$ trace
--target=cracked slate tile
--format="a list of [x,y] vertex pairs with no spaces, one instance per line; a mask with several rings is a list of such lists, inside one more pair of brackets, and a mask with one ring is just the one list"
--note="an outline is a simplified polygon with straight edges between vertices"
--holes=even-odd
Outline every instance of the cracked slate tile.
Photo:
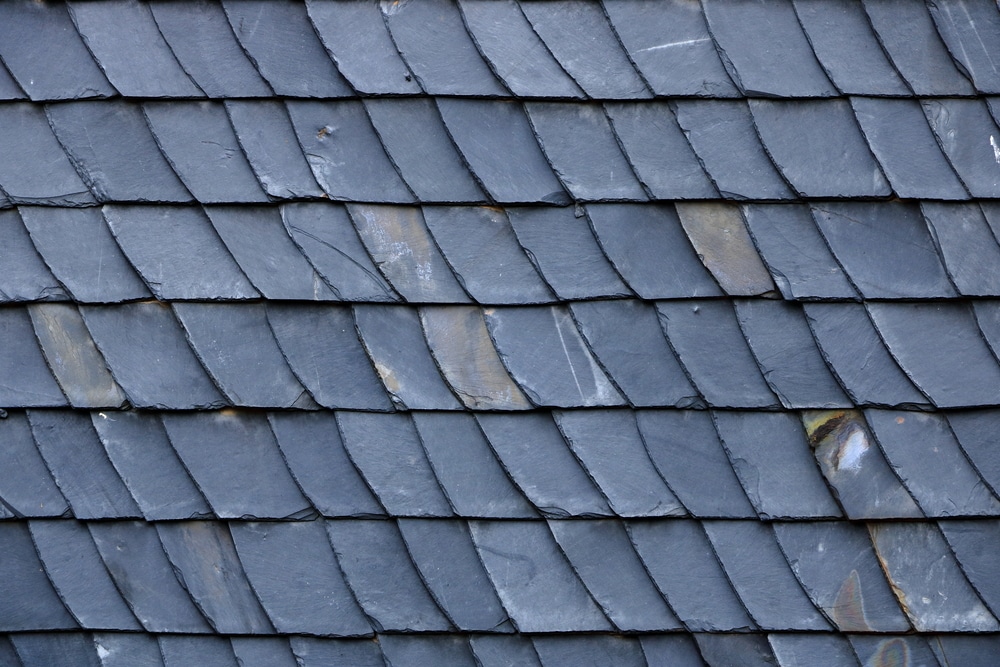
[[947,544],[932,523],[884,523],[868,525],[876,552],[900,604],[918,632],[996,632],[998,624],[971,587],[955,560]]
[[425,452],[446,497],[458,516],[484,518],[532,518],[537,516],[535,510],[507,475],[476,422],[472,414],[461,412],[414,412],[412,416]]
[[46,114],[53,131],[70,159],[99,201],[117,201],[188,202],[193,199],[158,147],[139,104],[120,100],[110,100],[99,103],[89,102],[71,102],[46,106]]
[[426,665],[437,665],[441,667],[460,667],[477,664],[467,638],[463,636],[434,635],[420,636],[394,635],[381,635],[379,639],[379,646],[388,665],[400,667]]
[[99,2],[70,2],[69,7],[70,14],[85,44],[109,80],[123,96],[146,98],[171,97],[202,97],[203,93],[182,68],[156,24],[148,5],[130,0],[103,0]]
[[769,156],[791,185],[801,196],[809,198],[884,197],[892,195],[892,189],[866,143],[848,101],[844,99],[827,100],[777,101],[755,99],[748,102],[754,122]]
[[292,651],[288,639],[283,637],[228,637],[239,667],[297,667],[298,664]]
[[994,635],[938,635],[930,640],[930,647],[942,665],[968,665],[972,667],[988,667],[990,662],[1000,649],[1000,639]]
[[0,450],[0,496],[6,516],[15,515],[29,517],[52,517],[69,516],[70,510],[69,505],[59,490],[37,447],[25,412],[10,412],[5,419],[0,420],[0,439],[5,444]]
[[540,661],[530,638],[519,634],[515,635],[493,635],[484,634],[470,636],[470,642],[476,659],[482,667],[510,667],[514,665],[519,665],[525,667],[541,667]]
[[1000,492],[1000,461],[997,450],[994,444],[996,411],[992,409],[955,412],[945,415],[963,451],[991,489],[996,493]]
[[72,665],[82,667],[101,667],[101,663],[96,652],[96,648],[89,635],[80,633],[42,633],[13,635],[11,639],[17,652],[20,663],[28,667],[36,665]]
[[[443,202],[484,201],[486,197],[473,178],[448,134],[432,98],[364,99],[365,109],[390,159],[418,200],[422,202]],[[421,127],[416,133],[413,127]]]
[[[4,63],[31,99],[35,101],[115,96],[117,92],[109,83],[85,47],[64,5],[42,5],[29,1],[4,3],[0,10],[0,54]],[[31,39],[24,39],[24,35],[31,35]]]
[[860,664],[847,638],[829,633],[773,633],[768,636],[769,644],[779,665],[791,667],[795,665],[809,664],[818,667],[841,667],[849,665],[859,666]]
[[142,408],[210,408],[223,406],[226,402],[197,360],[184,336],[184,332],[167,305],[151,301],[114,306],[80,306],[81,314],[98,348],[107,363],[112,375],[134,406]]
[[45,248],[45,245],[33,241],[24,222],[24,217],[16,210],[0,211],[0,228],[4,241],[0,248],[0,263],[4,268],[0,275],[0,302],[45,301],[60,301],[67,300],[69,296],[66,291],[50,270],[36,248],[36,244]]
[[1000,147],[995,147],[1000,131],[983,100],[949,99],[934,99],[921,102],[926,117],[947,158],[973,197],[995,198],[1000,195]]
[[519,307],[489,308],[484,311],[486,323],[501,359],[513,378],[534,404],[561,407],[615,406],[625,404],[625,400],[611,383],[590,352],[575,325],[567,308],[559,306],[546,307]]
[[1000,290],[990,276],[1000,267],[1000,247],[979,206],[973,203],[963,204],[946,204],[938,202],[921,202],[921,210],[941,254],[950,278],[960,293],[967,296],[992,296],[1000,294]]
[[242,152],[223,105],[219,102],[171,102],[147,102],[143,104],[144,114],[159,147],[177,174],[197,200],[202,203],[240,203],[263,202],[268,201]]
[[607,616],[620,631],[638,632],[673,630],[681,629],[681,624],[653,583],[633,548],[622,524],[615,520],[598,520],[576,521],[548,520],[549,528],[572,567]]
[[960,70],[970,77],[978,90],[987,93],[1000,93],[1000,61],[989,45],[1000,42],[1000,16],[994,3],[983,0],[962,0],[954,3],[929,3],[928,7],[937,29]]
[[158,637],[158,640],[165,667],[178,667],[198,663],[221,667],[238,667],[238,663],[229,641],[223,637],[209,637],[175,636],[166,635]]
[[497,75],[516,97],[537,97],[578,98],[583,97],[582,91],[562,68],[533,29],[516,1],[510,0],[495,2],[480,0],[463,0],[459,4],[466,27],[480,51],[489,62]]
[[722,197],[729,199],[792,199],[793,194],[768,157],[759,139],[747,103],[742,101],[708,100],[684,100],[673,103],[678,123]]
[[241,97],[268,97],[272,95],[271,88],[261,77],[236,38],[221,5],[211,2],[185,2],[178,0],[148,4],[158,29],[184,70],[210,98]]
[[925,637],[917,636],[904,636],[886,637],[870,635],[849,635],[848,638],[859,660],[865,665],[891,664],[903,660],[903,664],[926,665],[933,667],[938,664],[930,647]]
[[453,512],[438,482],[422,448],[418,434],[410,417],[405,414],[386,414],[339,411],[336,417],[347,453],[390,516],[421,516],[444,517],[452,516]]
[[422,209],[424,220],[437,245],[454,271],[463,288],[478,302],[486,304],[519,304],[552,302],[555,297],[543,281],[520,245],[504,210],[496,207],[428,207]]
[[385,667],[385,663],[377,642],[366,640],[334,639],[323,639],[293,636],[289,641],[298,664],[320,667],[335,667],[339,665],[353,665],[357,667]]
[[457,521],[434,521],[414,519],[399,519],[397,524],[407,549],[424,583],[438,605],[456,627],[464,631],[511,632],[513,628],[479,558],[467,526]]
[[451,624],[428,593],[415,568],[398,529],[392,521],[328,521],[325,525],[336,556],[348,584],[376,632],[447,632],[452,630]]
[[544,667],[556,667],[614,665],[625,667],[644,667],[647,663],[641,646],[637,638],[607,635],[557,635],[555,636],[540,636],[533,638],[533,643]]
[[687,634],[669,634],[645,635],[639,637],[640,642],[648,663],[654,665],[675,665],[679,667],[704,667],[705,665],[693,637]]
[[230,522],[229,527],[238,555],[251,586],[278,632],[300,634],[350,636],[370,634],[371,628],[346,583],[336,560],[322,521],[298,522]]
[[390,36],[378,4],[374,3],[333,3],[308,0],[306,6],[311,23],[342,74],[357,91],[370,95],[389,94],[417,94],[421,92],[419,84],[413,80],[412,74],[402,59]]
[[778,663],[770,647],[764,634],[721,634],[699,633],[693,635],[703,658],[710,665],[716,665],[739,664],[744,667],[777,667]]
[[94,633],[93,638],[94,644],[99,656],[101,667],[163,667],[162,655],[156,637],[149,635],[137,633]]
[[90,412],[91,421],[110,460],[147,520],[161,520],[199,518],[211,515],[211,510],[175,452],[161,423],[155,414],[135,411]]
[[0,608],[0,627],[5,631],[72,629],[77,628],[77,623],[69,613],[48,578],[34,546],[26,522],[0,522],[0,537],[3,541],[4,549],[0,550],[0,573],[4,582],[4,603]]
[[[841,517],[841,511],[831,496],[810,449],[802,424],[794,413],[734,412],[714,412],[713,416],[721,439],[744,489],[761,518],[808,518]],[[769,444],[765,448],[760,445],[765,442]]]
[[994,574],[1000,564],[998,530],[1000,522],[993,520],[978,520],[974,521],[939,521],[938,525],[948,543],[965,575],[989,608],[995,612],[1000,606],[1000,588]]
[[850,101],[858,121],[871,149],[896,193],[900,198],[914,198],[956,200],[968,199],[969,195],[943,154],[917,101],[913,100],[852,97]]

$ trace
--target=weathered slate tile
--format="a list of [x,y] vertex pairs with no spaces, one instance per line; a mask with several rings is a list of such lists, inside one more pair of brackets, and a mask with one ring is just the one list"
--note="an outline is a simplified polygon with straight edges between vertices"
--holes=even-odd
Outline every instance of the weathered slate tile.
[[89,635],[81,633],[42,633],[14,635],[11,639],[17,651],[20,663],[27,666],[42,665],[72,665],[82,667],[99,667],[101,663],[96,652],[95,646]]
[[625,401],[596,362],[576,328],[568,309],[560,306],[547,307],[521,307],[489,308],[484,311],[485,319],[502,361],[531,402],[537,405],[568,407],[610,406],[623,405]]
[[757,129],[769,156],[794,189],[803,197],[887,197],[892,190],[861,133],[849,103],[846,99],[793,101],[749,100],[749,106]]
[[442,373],[465,406],[471,409],[521,410],[530,408],[531,404],[511,378],[502,364],[490,338],[480,308],[472,306],[428,306],[420,309],[420,318],[429,346]]
[[[33,101],[114,96],[117,92],[108,82],[85,47],[64,5],[43,6],[28,0],[6,3],[0,8],[0,54],[6,67]],[[31,39],[24,39],[24,35],[31,35]]]
[[976,521],[939,521],[938,525],[956,557],[963,572],[989,608],[995,612],[1000,606],[1000,584],[995,577],[1000,561],[1000,522],[993,520],[978,520]]
[[463,287],[476,301],[486,304],[519,304],[554,301],[554,296],[545,284],[521,247],[506,214],[502,209],[491,207],[435,207],[422,208],[424,218],[434,240],[457,275]]
[[711,665],[739,664],[745,667],[774,667],[778,664],[764,634],[720,634],[700,633],[694,635],[695,640],[704,659]]
[[537,97],[578,98],[583,96],[582,91],[555,60],[524,15],[518,3],[513,0],[494,2],[479,0],[462,0],[459,4],[465,24],[477,46],[491,65],[493,70],[510,90],[518,97]]
[[963,450],[985,481],[996,494],[1000,488],[1000,454],[994,444],[996,411],[991,409],[956,412],[945,415]]
[[942,153],[916,100],[896,100],[861,97],[852,97],[851,103],[858,121],[874,154],[897,195],[902,198],[918,198],[956,200],[968,199],[968,194]]
[[842,667],[850,665],[858,666],[860,664],[847,638],[831,633],[774,633],[767,636],[770,646],[779,665],[786,666],[809,664],[819,667]]
[[513,101],[496,101],[438,98],[435,102],[450,136],[455,142],[476,179],[495,201],[507,203],[542,203],[565,204],[572,201],[554,174],[550,165],[540,149],[520,103]]
[[521,492],[509,478],[492,451],[488,442],[471,414],[459,412],[414,412],[412,417],[428,459],[445,494],[457,515],[465,517],[494,518],[531,518],[538,515]]
[[157,145],[144,117],[141,104],[117,100],[100,102],[70,102],[46,107],[47,118],[66,153],[98,200],[112,201],[189,202],[193,197],[178,178]]
[[637,553],[643,561],[650,576],[690,632],[721,632],[751,629],[755,626],[730,584],[699,522],[690,520],[671,520],[667,521],[632,521],[627,524],[628,533]]
[[967,296],[992,296],[1000,294],[1000,290],[991,278],[1000,265],[1000,248],[979,206],[973,203],[963,204],[947,204],[939,202],[922,202],[921,210],[941,253],[949,276],[960,293]]
[[1000,93],[1000,63],[989,45],[1000,42],[1000,17],[994,4],[985,0],[968,0],[955,4],[942,4],[932,3],[928,5],[938,32],[961,70],[969,76],[978,90],[985,93]]
[[727,199],[792,199],[792,193],[768,157],[758,138],[748,106],[742,101],[702,100],[687,100],[674,103],[677,121],[708,174],[723,197]]
[[687,634],[678,633],[676,634],[666,634],[644,635],[639,637],[640,642],[648,664],[676,665],[680,667],[701,667],[705,666],[697,646],[692,636]]
[[1000,639],[995,635],[939,635],[932,638],[929,643],[940,664],[944,665],[955,664],[967,665],[971,667],[988,667],[994,656],[1000,649]]
[[934,666],[936,662],[932,651],[925,637],[911,635],[905,636],[886,637],[875,635],[847,635],[856,655],[863,665],[891,664],[895,662]]
[[202,97],[203,93],[182,68],[159,30],[148,5],[126,0],[106,0],[102,2],[69,2],[70,14],[89,51],[97,61],[107,78],[123,96],[148,98],[169,97]]
[[873,436],[861,412],[854,410],[804,411],[801,415],[814,454],[822,472],[848,517],[852,519],[921,518],[923,514],[891,468]]
[[4,637],[0,642],[0,657],[13,667],[20,667],[22,664],[16,652],[14,645],[9,637]]
[[100,661],[101,667],[163,667],[162,655],[156,638],[152,635],[136,633],[109,633],[94,633],[93,639]]
[[560,517],[575,516],[608,516],[612,514],[605,499],[574,457],[550,416],[539,412],[520,414],[490,414],[478,413],[476,417],[493,450],[514,482],[534,505],[546,516]]
[[184,332],[167,305],[152,301],[116,306],[81,306],[80,311],[85,323],[116,381],[135,407],[154,408],[210,408],[224,406],[225,400],[215,387],[185,340]]
[[6,418],[0,421],[0,439],[5,444],[0,450],[0,493],[5,509],[27,517],[57,517],[69,513],[69,505],[58,489],[35,443],[29,423],[24,412],[10,412]]
[[600,244],[618,272],[642,299],[718,296],[723,294],[715,281],[699,260],[685,234],[675,209],[669,205],[593,204],[587,207],[587,213]]
[[533,643],[544,667],[557,667],[611,665],[619,665],[623,667],[644,667],[647,663],[641,646],[637,638],[608,635],[579,635],[541,636],[533,638]]
[[342,639],[322,639],[298,636],[294,636],[288,639],[297,661],[303,665],[322,667],[334,667],[345,664],[361,667],[385,667],[385,662],[377,643],[370,640]]
[[276,442],[263,414],[227,411],[208,413],[164,414],[162,419],[172,445],[219,518],[297,518],[311,513],[313,509],[296,485],[283,461]]
[[749,498],[762,518],[806,518],[839,517],[842,513],[831,496],[813,457],[802,425],[793,413],[734,412],[714,412],[713,416],[721,439]]
[[211,515],[211,510],[175,452],[160,421],[155,414],[135,411],[91,412],[91,421],[109,458],[147,520],[153,521],[160,520],[198,518]]
[[447,132],[433,100],[429,98],[410,98],[406,99],[368,99],[364,101],[366,111],[388,155],[417,199],[422,202],[445,202],[484,201],[485,196],[470,173]]
[[[647,98],[651,96],[643,80],[635,71],[600,6],[595,3],[576,3],[568,0],[542,3],[522,3],[521,8],[537,33],[557,60],[589,97],[599,99],[620,99]],[[586,35],[587,39],[580,39],[579,35]]]
[[1000,162],[997,157],[999,148],[994,148],[997,139],[983,139],[999,136],[1000,132],[986,105],[980,100],[950,99],[934,99],[921,102],[926,117],[947,158],[973,197],[995,198],[1000,195]]
[[186,665],[199,663],[222,667],[239,667],[228,638],[219,637],[195,636],[175,636],[165,635],[158,638],[161,653],[163,657],[165,667],[182,667]]
[[0,522],[0,536],[3,540],[4,549],[0,550],[0,571],[5,582],[4,604],[0,608],[0,625],[6,632],[30,630],[70,629],[78,627],[76,622],[66,609],[46,575],[31,538],[27,524],[20,522]]
[[527,667],[541,667],[540,661],[530,638],[522,635],[495,635],[484,634],[470,636],[470,642],[477,660],[482,667],[509,667],[515,665]]
[[708,405],[715,407],[769,407],[778,405],[778,400],[767,385],[739,327],[732,305],[721,301],[665,301],[657,303],[657,309],[668,339],[680,362]]
[[232,522],[229,526],[241,563],[254,590],[278,632],[285,633],[350,636],[370,634],[371,627],[358,606],[339,569],[321,520],[302,522]]
[[379,637],[379,646],[388,664],[401,666],[438,665],[442,667],[461,667],[477,664],[467,638],[461,635],[428,635],[424,636],[402,635],[384,635]]
[[7,100],[23,100],[27,97],[21,88],[11,75],[6,67],[0,68],[0,99]]
[[539,139],[539,143],[551,163],[557,175],[574,198],[580,200],[610,200],[643,201],[648,198],[621,151],[602,105],[559,102],[528,102],[525,106],[530,121]]
[[446,517],[452,515],[452,510],[438,483],[421,446],[420,439],[411,419],[407,414],[386,414],[340,411],[337,417],[345,449],[390,516],[423,516]]
[[239,667],[297,667],[297,662],[289,644],[289,639],[282,637],[228,637]]
[[398,527],[411,557],[423,581],[439,606],[457,628],[466,631],[509,632],[513,629],[477,553],[467,526],[459,521],[437,521],[413,519],[399,519]]
[[[0,263],[4,268],[0,275],[0,302],[9,302],[49,300],[61,301],[70,298],[66,290],[54,276],[36,248],[22,219],[17,210],[2,210],[0,214],[0,233],[5,241],[0,246]],[[44,249],[46,245],[38,244]]]

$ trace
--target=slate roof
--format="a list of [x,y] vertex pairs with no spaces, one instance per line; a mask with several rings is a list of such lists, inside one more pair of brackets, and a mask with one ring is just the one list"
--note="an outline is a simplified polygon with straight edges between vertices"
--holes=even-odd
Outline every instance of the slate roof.
[[1000,12],[991,0],[802,0],[416,1],[14,2],[0,5],[0,665],[229,665],[989,665],[1000,651],[1000,280]]

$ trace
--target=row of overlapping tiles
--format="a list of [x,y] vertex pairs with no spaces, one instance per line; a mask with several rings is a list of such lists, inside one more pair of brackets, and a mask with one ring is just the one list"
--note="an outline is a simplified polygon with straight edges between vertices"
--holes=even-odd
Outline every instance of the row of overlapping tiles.
[[[901,1],[749,3],[632,0],[597,3],[569,0],[546,2],[424,0],[420,2],[339,2],[273,3],[252,1],[139,3],[120,0],[43,5],[24,0],[5,4],[0,14],[0,54],[7,68],[0,82],[1,95],[44,100],[100,96],[164,97],[349,96],[357,93],[403,95],[424,92],[444,95],[638,98],[665,95],[728,97],[744,95],[813,97],[850,93],[883,95],[999,93],[1000,77],[989,46],[1000,40],[1000,14],[991,0],[922,3]],[[39,36],[32,41],[20,39],[26,32]]]

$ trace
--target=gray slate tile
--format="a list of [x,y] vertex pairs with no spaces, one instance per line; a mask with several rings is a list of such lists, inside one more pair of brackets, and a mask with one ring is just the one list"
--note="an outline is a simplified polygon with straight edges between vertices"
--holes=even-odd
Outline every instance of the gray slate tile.
[[32,541],[27,524],[20,522],[1,522],[0,530],[5,549],[0,550],[0,572],[5,582],[5,602],[0,609],[0,627],[6,632],[32,630],[73,629],[78,627],[77,623],[69,613],[47,577]]
[[4,637],[0,642],[0,657],[4,660],[6,664],[12,667],[21,667],[22,664],[16,652],[14,645],[9,637]]
[[703,633],[693,635],[703,658],[711,665],[723,665],[738,664],[742,667],[776,667],[778,664],[764,634],[716,634]]
[[1000,294],[1000,289],[992,278],[1000,264],[1000,247],[979,206],[973,203],[963,204],[947,204],[939,202],[922,202],[921,210],[941,254],[950,278],[960,293],[967,296],[991,296]]
[[18,99],[18,100],[27,98],[25,94],[11,75],[6,67],[0,67],[0,99]]
[[639,638],[643,651],[649,664],[663,664],[676,665],[680,667],[704,667],[705,663],[702,659],[697,646],[691,635],[678,633],[673,634],[646,635]]
[[989,608],[995,612],[1000,606],[1000,588],[994,575],[1000,562],[998,546],[998,540],[1000,524],[995,520],[979,520],[977,521],[940,521],[938,525],[957,559],[963,572]]
[[605,635],[559,635],[555,636],[539,636],[532,640],[544,667],[567,667],[571,666],[594,667],[601,665],[619,665],[623,667],[645,667],[646,661],[640,644],[637,638]]
[[162,655],[156,638],[151,635],[136,633],[110,633],[94,633],[93,638],[100,660],[101,667],[163,667]]
[[56,517],[69,514],[69,505],[58,489],[35,443],[25,412],[10,412],[6,418],[0,421],[0,437],[5,445],[0,450],[0,495],[5,509],[27,517]]
[[973,197],[995,198],[1000,195],[1000,166],[997,159],[996,137],[1000,136],[1000,132],[986,105],[980,100],[950,99],[935,99],[921,102],[926,117],[947,158]]
[[334,639],[322,639],[296,636],[290,638],[289,643],[298,662],[309,667],[337,667],[345,664],[354,665],[358,667],[385,667],[385,662],[377,643],[369,640]]
[[860,635],[847,636],[856,654],[863,665],[869,665],[904,660],[916,665],[926,665],[933,667],[938,664],[926,638],[919,636],[901,636],[887,637],[875,635]]
[[470,636],[470,642],[477,660],[482,667],[512,667],[516,665],[527,667],[542,667],[531,640],[523,635],[494,635],[484,634]]
[[994,445],[994,426],[997,412],[991,409],[956,412],[945,415],[958,440],[961,448],[990,488],[996,493],[1000,490],[1000,461],[997,449]]
[[82,667],[99,667],[101,664],[92,641],[88,635],[80,633],[43,633],[39,634],[13,635],[12,640],[22,664],[28,667],[47,665],[72,665]]
[[942,665],[957,664],[967,665],[971,667],[988,667],[990,662],[1000,649],[1000,642],[995,635],[939,635],[931,639],[930,645],[935,654]]
[[470,667],[477,664],[467,638],[460,635],[451,636],[447,635],[414,636],[400,635],[380,635],[379,646],[387,663],[394,667],[418,667],[424,665],[436,665],[442,667]]
[[4,241],[0,248],[0,262],[4,268],[0,275],[0,302],[9,302],[49,300],[61,301],[69,298],[67,291],[53,275],[37,250],[18,211],[14,210],[1,210],[0,215],[0,232],[3,236]]
[[163,657],[165,667],[181,667],[188,665],[200,663],[217,667],[239,667],[230,643],[226,638],[220,637],[174,636],[166,635],[158,638],[161,653]]
[[988,93],[1000,93],[1000,64],[990,46],[1000,41],[1000,16],[994,3],[983,0],[964,0],[956,3],[929,3],[928,7],[938,31],[959,68],[970,77],[978,91]]
[[289,644],[289,640],[283,637],[229,637],[233,652],[240,667],[297,667],[297,662]]
[[828,633],[774,633],[767,636],[770,646],[779,665],[792,665],[809,664],[819,667],[842,667],[860,664],[846,637]]

